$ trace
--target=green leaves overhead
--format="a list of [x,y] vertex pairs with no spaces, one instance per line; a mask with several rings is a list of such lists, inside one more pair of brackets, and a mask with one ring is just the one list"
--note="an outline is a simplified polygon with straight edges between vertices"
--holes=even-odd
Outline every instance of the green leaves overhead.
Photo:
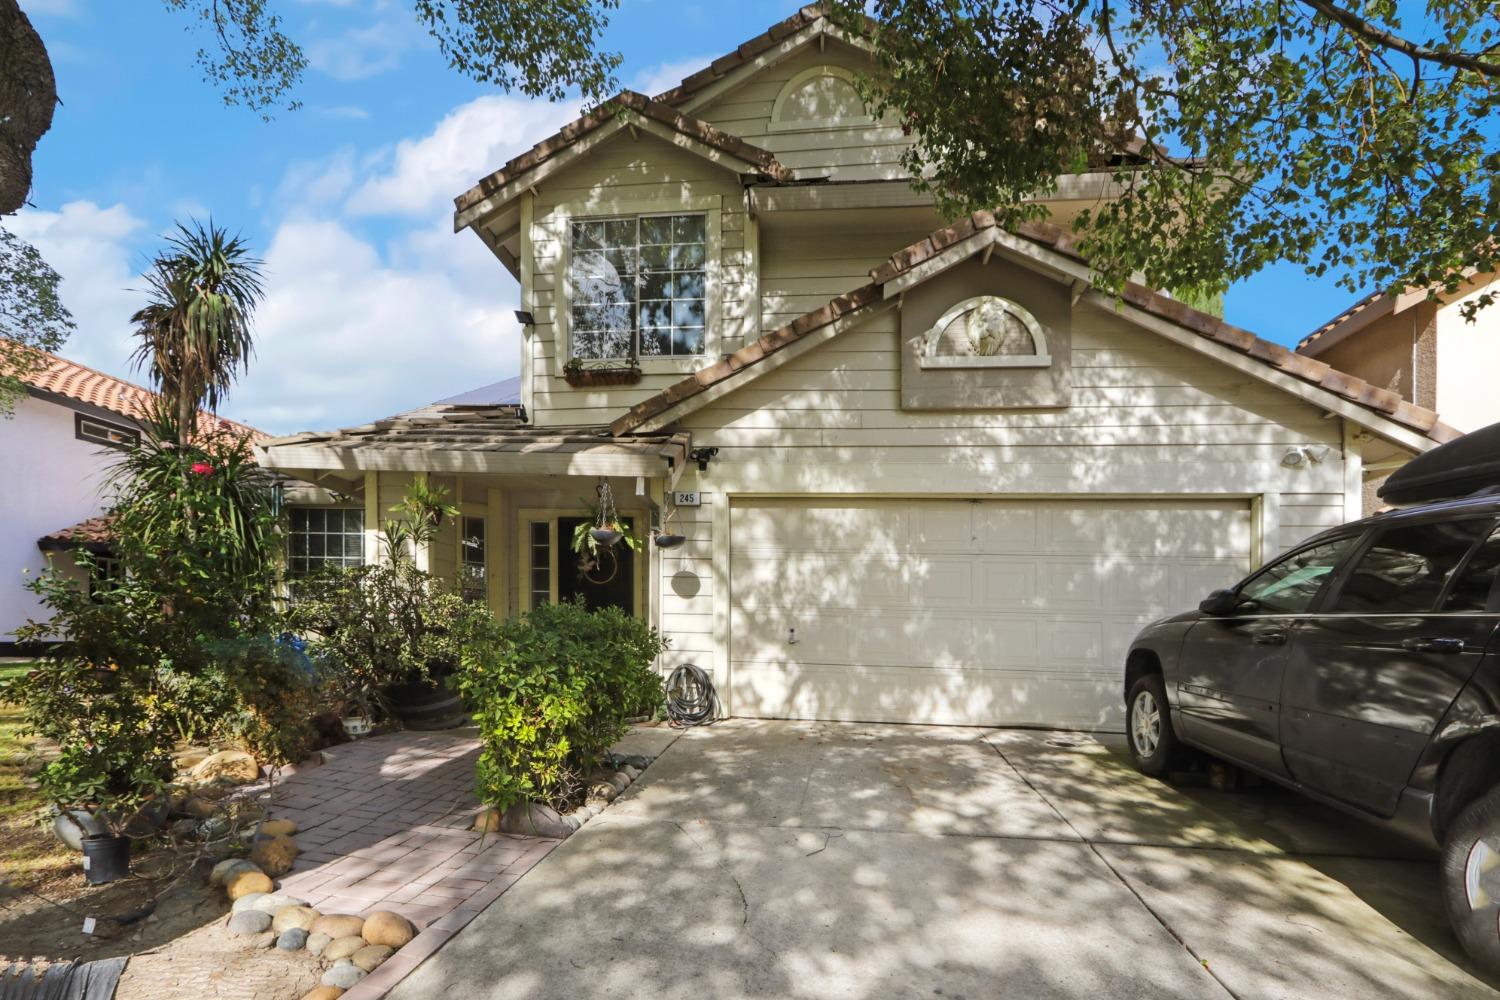
[[1157,288],[1195,288],[1208,296],[1276,261],[1293,261],[1315,275],[1335,273],[1349,290],[1412,286],[1457,291],[1470,273],[1495,268],[1500,207],[1500,8],[1482,0],[1429,0],[1421,5],[1365,0],[1341,5],[1324,0],[885,0],[841,0],[831,8],[849,32],[869,38],[879,53],[862,87],[872,106],[894,110],[918,142],[904,164],[948,214],[990,208],[1008,225],[1038,217],[1033,197],[1054,191],[1058,175],[1086,170],[1110,173],[1119,196],[1087,207],[1075,221],[1085,250],[1111,286],[1140,273]]
[[0,414],[9,414],[24,391],[24,377],[36,373],[46,361],[40,352],[57,350],[74,327],[74,321],[57,294],[61,278],[41,257],[35,248],[7,230],[0,228]]

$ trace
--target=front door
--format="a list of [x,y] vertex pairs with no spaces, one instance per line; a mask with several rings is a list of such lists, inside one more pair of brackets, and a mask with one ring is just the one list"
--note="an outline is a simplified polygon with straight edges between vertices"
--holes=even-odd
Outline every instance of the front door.
[[1418,758],[1436,726],[1478,664],[1495,629],[1493,615],[1485,613],[1500,551],[1491,517],[1391,528],[1375,536],[1325,605],[1301,626],[1283,684],[1282,743],[1292,777],[1310,787],[1380,815],[1392,815]]
[[1275,774],[1287,774],[1281,751],[1280,695],[1289,655],[1299,625],[1355,539],[1349,537],[1330,541],[1289,554],[1269,565],[1237,588],[1243,609],[1231,616],[1204,618],[1192,627],[1183,648],[1176,692],[1185,735],[1213,751],[1240,762]]
[[[623,540],[613,546],[598,548],[596,552],[573,552],[572,541],[580,526],[593,525],[590,519],[575,517],[559,518],[557,536],[564,542],[559,555],[559,571],[557,586],[559,600],[566,601],[581,597],[590,610],[611,606],[620,608],[630,614],[634,614],[635,578],[635,553]],[[623,522],[633,527],[633,518],[621,518]]]

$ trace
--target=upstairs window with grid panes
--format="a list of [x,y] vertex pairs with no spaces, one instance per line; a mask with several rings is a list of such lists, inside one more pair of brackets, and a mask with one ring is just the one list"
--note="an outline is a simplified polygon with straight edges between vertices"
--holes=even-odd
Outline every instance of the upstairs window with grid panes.
[[699,356],[706,353],[706,217],[700,213],[575,221],[571,224],[570,289],[571,357],[586,360]]

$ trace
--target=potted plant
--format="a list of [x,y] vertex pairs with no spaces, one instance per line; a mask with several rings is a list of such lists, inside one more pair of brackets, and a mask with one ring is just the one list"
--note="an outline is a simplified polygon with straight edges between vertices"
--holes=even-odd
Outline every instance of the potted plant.
[[621,361],[606,361],[586,362],[578,358],[572,358],[563,365],[563,379],[572,387],[601,387],[636,384],[643,378],[642,371],[636,358],[632,357]]

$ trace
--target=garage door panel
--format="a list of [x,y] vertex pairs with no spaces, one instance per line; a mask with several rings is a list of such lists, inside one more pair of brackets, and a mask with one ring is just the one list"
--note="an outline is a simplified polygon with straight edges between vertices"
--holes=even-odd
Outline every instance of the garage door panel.
[[1124,654],[1141,624],[1193,605],[1209,591],[1248,572],[1249,514],[1245,503],[1159,500],[1102,502],[920,500],[780,500],[731,508],[730,694],[736,715],[975,724],[1036,724],[1119,728],[1119,687]]

